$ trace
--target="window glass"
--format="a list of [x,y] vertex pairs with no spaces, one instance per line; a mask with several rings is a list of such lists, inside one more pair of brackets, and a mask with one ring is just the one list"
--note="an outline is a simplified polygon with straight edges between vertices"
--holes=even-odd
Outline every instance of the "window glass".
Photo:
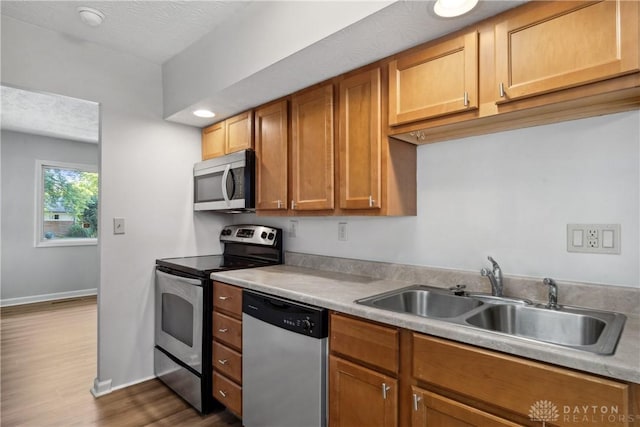
[[40,187],[40,197],[38,211],[38,236],[36,243],[40,246],[75,244],[95,244],[98,234],[98,174],[91,165],[74,165],[49,162],[40,162],[40,178],[38,183]]

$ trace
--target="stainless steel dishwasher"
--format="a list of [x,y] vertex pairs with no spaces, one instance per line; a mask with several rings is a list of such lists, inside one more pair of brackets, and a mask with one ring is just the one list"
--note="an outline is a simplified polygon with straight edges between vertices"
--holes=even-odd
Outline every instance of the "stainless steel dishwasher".
[[243,426],[248,427],[325,427],[327,422],[327,352],[328,318],[326,309],[308,305],[253,291],[243,290],[243,337],[242,341],[243,391]]

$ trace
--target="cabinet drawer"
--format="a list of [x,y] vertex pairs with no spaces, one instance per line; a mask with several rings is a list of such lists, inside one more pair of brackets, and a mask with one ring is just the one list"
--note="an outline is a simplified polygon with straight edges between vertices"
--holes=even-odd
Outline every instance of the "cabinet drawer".
[[213,303],[214,309],[219,309],[227,312],[240,318],[242,314],[242,288],[214,281],[213,298],[214,299]]
[[[597,413],[580,413],[580,416],[597,416],[599,421],[598,425],[626,425],[619,417],[608,417],[614,407],[618,414],[629,414],[629,385],[618,382],[541,363],[414,333],[413,338],[413,376],[418,379],[481,401],[504,408],[527,417],[538,402],[549,402],[557,408],[560,417],[552,423],[559,426],[575,426],[574,409],[581,411],[587,406],[593,411],[592,404],[597,406]],[[600,420],[600,408],[606,408],[609,412]],[[565,417],[563,412],[568,410],[570,417]]]
[[242,355],[221,343],[214,341],[213,344],[213,368],[228,377],[240,384],[242,383]]
[[213,336],[215,340],[220,341],[238,350],[242,349],[242,322],[220,313],[214,311],[213,316]]
[[224,405],[230,410],[240,417],[242,417],[242,388],[224,376],[214,371],[213,378],[213,397]]
[[386,370],[397,374],[399,362],[399,333],[397,329],[380,325],[335,314],[331,314],[330,333],[330,352],[338,353]]

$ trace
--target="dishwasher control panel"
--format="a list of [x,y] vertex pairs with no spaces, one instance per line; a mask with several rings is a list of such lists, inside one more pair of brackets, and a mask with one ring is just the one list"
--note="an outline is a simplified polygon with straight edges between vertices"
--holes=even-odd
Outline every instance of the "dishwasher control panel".
[[328,334],[328,311],[325,309],[254,291],[245,290],[243,292],[243,313],[278,327],[315,338],[325,338]]

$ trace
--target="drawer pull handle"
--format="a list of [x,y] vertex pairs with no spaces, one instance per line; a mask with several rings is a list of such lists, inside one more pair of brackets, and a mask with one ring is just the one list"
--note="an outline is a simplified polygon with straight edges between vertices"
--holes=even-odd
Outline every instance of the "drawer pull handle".
[[224,301],[230,298],[231,297],[225,296],[219,296],[218,299]]
[[226,359],[220,359],[219,358],[218,363],[222,365],[226,365],[228,362],[228,360]]
[[227,393],[221,390],[218,390],[219,394],[224,398],[228,397],[227,396]]
[[219,331],[217,332],[224,333],[228,332],[228,328],[221,328],[217,330]]
[[390,392],[391,387],[387,385],[385,384],[387,383],[382,383],[382,389],[383,399],[387,400],[387,394],[389,390]]
[[418,409],[418,405],[422,398],[418,395],[414,393],[413,396],[413,403],[414,411],[416,411],[417,412],[419,408]]

